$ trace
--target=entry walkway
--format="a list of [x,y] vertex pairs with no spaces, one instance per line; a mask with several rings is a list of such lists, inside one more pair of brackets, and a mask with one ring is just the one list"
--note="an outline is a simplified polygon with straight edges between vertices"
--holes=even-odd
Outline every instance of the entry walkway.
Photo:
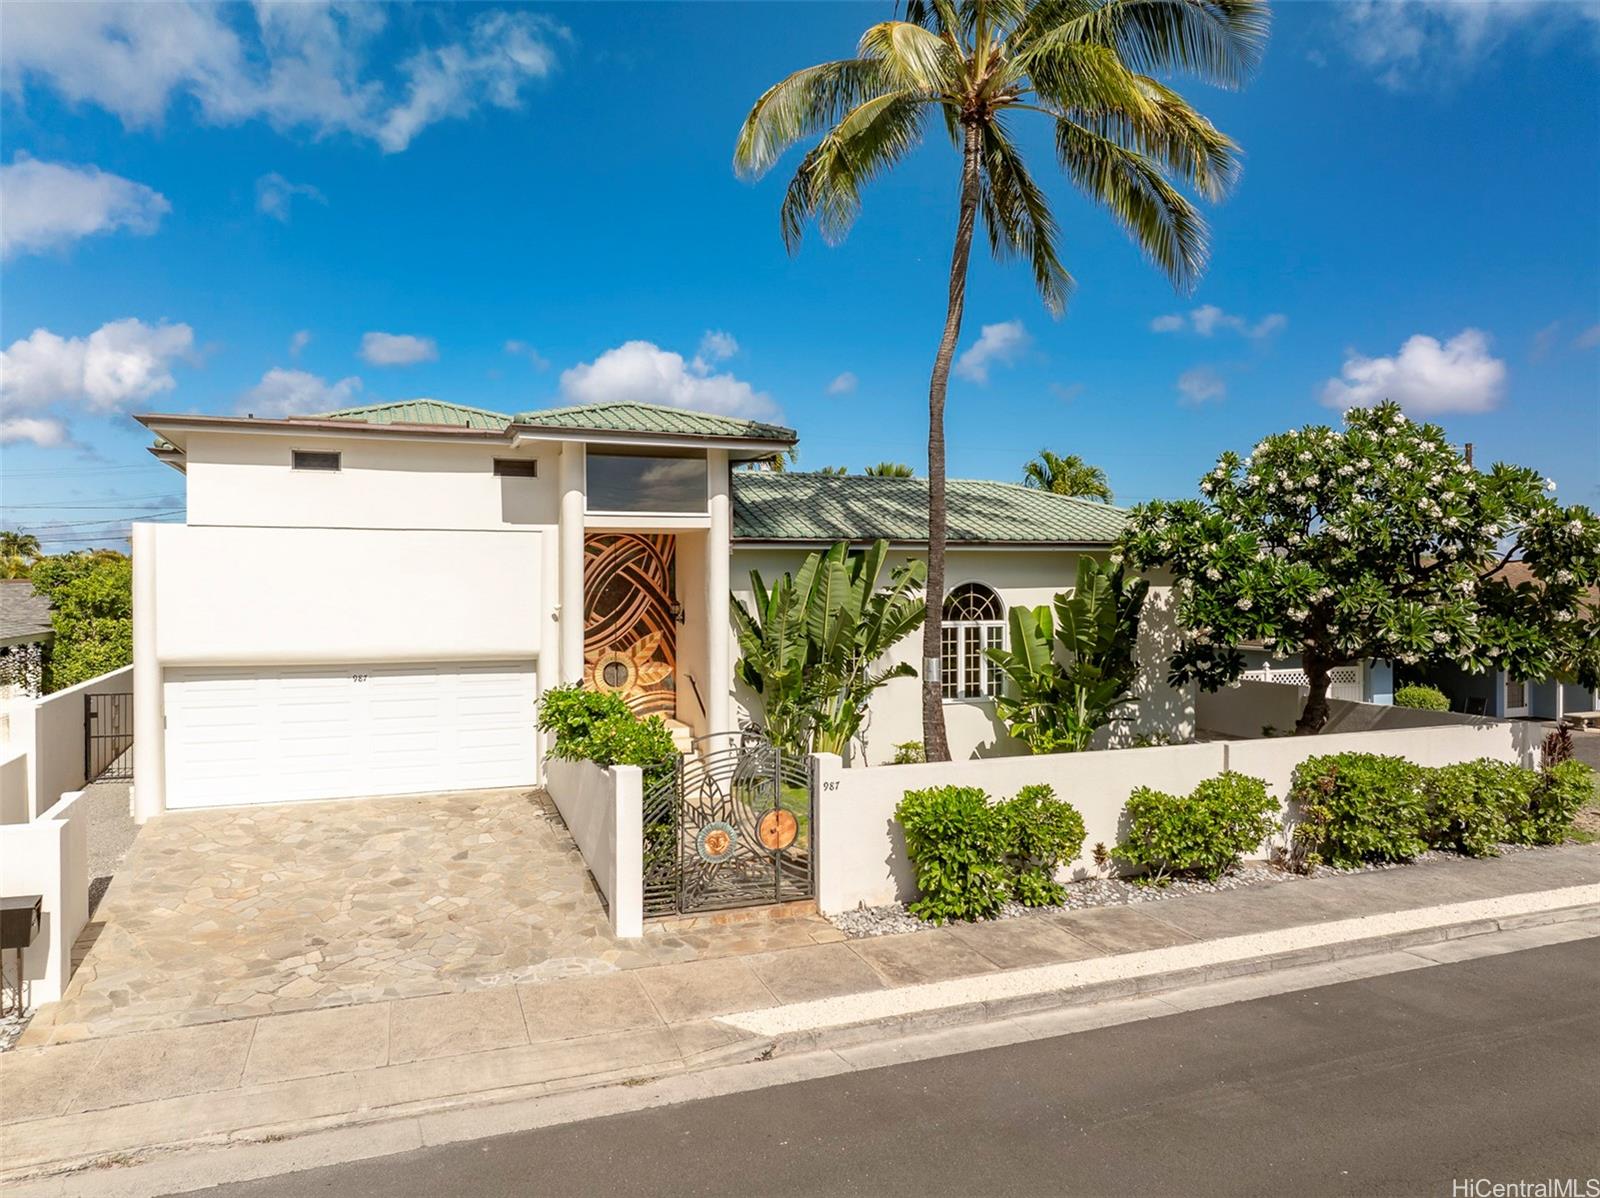
[[79,945],[87,950],[61,1001],[41,1008],[19,1042],[21,1047],[502,986],[840,939],[843,935],[819,917],[729,925],[653,926],[645,940],[617,940],[584,862],[554,807],[541,791],[511,790],[167,813],[143,826]]
[[797,1052],[892,1051],[893,1036],[955,1024],[1139,995],[1318,961],[1335,974],[1356,956],[1400,949],[1448,960],[1456,937],[1561,923],[1563,936],[1600,934],[1600,846],[1568,846],[1483,861],[1451,861],[1126,907],[1085,911],[644,967],[607,975],[557,979],[96,1039],[0,1054],[0,1082],[8,1115],[0,1132],[0,1180],[179,1145],[274,1140],[358,1123],[393,1127],[397,1144],[426,1134],[489,1135],[527,1117],[501,1104],[622,1082],[635,1083]]

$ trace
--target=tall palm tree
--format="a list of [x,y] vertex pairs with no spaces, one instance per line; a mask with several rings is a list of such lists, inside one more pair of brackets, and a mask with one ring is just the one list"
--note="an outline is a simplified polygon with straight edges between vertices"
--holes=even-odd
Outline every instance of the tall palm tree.
[[866,467],[863,473],[867,476],[880,477],[909,478],[914,476],[914,472],[911,466],[902,463],[883,461],[878,464]]
[[1080,456],[1073,454],[1062,457],[1042,448],[1037,457],[1024,466],[1023,485],[1041,489],[1055,494],[1092,499],[1111,504],[1113,497],[1106,474],[1102,468],[1088,464]]
[[0,577],[8,579],[20,579],[28,577],[34,564],[43,556],[40,543],[36,535],[12,530],[0,530]]
[[735,148],[734,169],[745,177],[761,177],[796,142],[817,136],[789,184],[779,213],[782,236],[793,253],[810,221],[830,244],[843,240],[858,210],[864,185],[900,162],[915,148],[930,117],[937,115],[960,155],[958,202],[944,326],[929,382],[928,614],[924,626],[923,719],[928,760],[948,760],[939,676],[946,544],[944,411],[949,371],[961,329],[971,243],[979,213],[996,258],[1024,257],[1047,308],[1059,314],[1073,283],[1056,250],[1057,224],[1014,139],[1013,114],[1036,114],[1050,122],[1058,165],[1077,188],[1105,207],[1180,291],[1192,288],[1207,261],[1208,228],[1178,185],[1214,201],[1225,194],[1237,173],[1236,145],[1154,75],[1182,73],[1219,86],[1239,87],[1259,63],[1270,19],[1264,0],[906,0],[903,19],[874,24],[861,37],[855,57],[800,69],[764,92],[746,117]]

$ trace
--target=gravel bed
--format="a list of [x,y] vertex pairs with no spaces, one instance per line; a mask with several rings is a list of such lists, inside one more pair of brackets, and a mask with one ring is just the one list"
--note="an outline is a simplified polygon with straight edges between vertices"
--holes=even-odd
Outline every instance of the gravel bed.
[[[1111,906],[1151,903],[1184,896],[1226,892],[1302,881],[1307,878],[1384,871],[1422,862],[1465,859],[1458,853],[1429,849],[1409,863],[1370,863],[1348,868],[1318,866],[1312,874],[1300,874],[1273,864],[1255,862],[1244,864],[1213,882],[1175,878],[1163,886],[1143,885],[1121,878],[1093,878],[1066,883],[1066,899],[1059,905],[1032,908],[1007,901],[997,918],[1009,919]],[[934,926],[912,915],[901,902],[877,907],[863,907],[827,918],[850,938],[864,938],[929,930]],[[1536,850],[1539,846],[1506,843],[1498,847],[1502,855]]]

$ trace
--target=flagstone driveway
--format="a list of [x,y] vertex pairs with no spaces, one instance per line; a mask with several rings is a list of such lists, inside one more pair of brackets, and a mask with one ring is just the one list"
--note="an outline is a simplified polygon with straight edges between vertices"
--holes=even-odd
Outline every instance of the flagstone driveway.
[[167,813],[142,828],[84,940],[93,939],[61,1002],[42,1008],[19,1043],[29,1045],[590,974],[825,942],[843,935],[817,916],[705,926],[652,926],[643,940],[615,940],[594,883],[558,814],[542,791],[516,790]]

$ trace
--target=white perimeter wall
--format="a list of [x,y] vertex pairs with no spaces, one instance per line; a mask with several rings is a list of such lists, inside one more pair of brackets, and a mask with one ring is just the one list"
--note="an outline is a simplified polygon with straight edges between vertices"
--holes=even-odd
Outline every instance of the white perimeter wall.
[[112,693],[132,693],[134,670],[130,665],[34,700],[19,698],[10,704],[10,738],[4,761],[0,763],[0,825],[28,821],[58,802],[65,793],[80,790],[85,784],[85,695]]
[[620,938],[635,938],[643,935],[642,770],[636,766],[602,767],[587,760],[546,759],[545,784],[607,903],[613,932]]
[[[31,823],[0,826],[0,891],[8,895],[41,895],[43,912],[42,925],[34,943],[24,952],[24,977],[27,984],[26,997],[30,1005],[58,1001],[70,974],[72,946],[88,919],[87,818],[81,803],[82,792],[71,792]],[[8,975],[14,966],[8,950],[6,965]]]
[[[1171,611],[1170,579],[1157,575],[1153,579],[1141,629],[1139,653],[1141,668],[1135,689],[1142,701],[1133,709],[1134,720],[1100,732],[1096,744],[1126,743],[1137,734],[1160,734],[1182,741],[1194,730],[1194,688],[1173,689],[1166,684],[1168,661],[1178,635]],[[947,591],[970,581],[993,587],[1008,609],[1017,604],[1033,607],[1052,604],[1056,595],[1074,586],[1080,550],[986,550],[951,548],[947,555]],[[920,677],[893,679],[875,695],[865,727],[868,764],[892,761],[896,744],[922,740]],[[957,760],[1026,754],[1026,748],[1010,736],[996,714],[992,700],[949,700],[943,705],[951,756]],[[808,552],[801,549],[743,549],[734,547],[731,586],[735,599],[752,607],[750,571],[758,569],[768,589],[779,575],[796,571]],[[921,672],[921,628],[897,645],[888,660],[908,663]],[[736,686],[734,694],[739,713],[759,720],[760,698]],[[893,568],[921,555],[899,550],[889,554],[882,583]]]
[[[1200,730],[1249,739],[1261,738],[1265,727],[1284,732],[1292,731],[1306,700],[1297,686],[1257,681],[1242,681],[1213,693],[1200,692],[1197,699],[1197,722]],[[1504,726],[1502,722],[1487,717],[1330,699],[1330,718],[1320,735],[1439,726]]]
[[1355,751],[1401,756],[1428,767],[1488,757],[1525,765],[1534,764],[1541,730],[1535,725],[1485,721],[1471,725],[1458,724],[1362,733],[1021,757],[951,763],[847,769],[831,754],[812,757],[818,848],[818,901],[825,914],[915,898],[914,874],[894,812],[906,791],[944,785],[979,786],[995,799],[1010,798],[1026,784],[1047,783],[1083,815],[1087,832],[1083,855],[1063,871],[1063,877],[1093,876],[1092,851],[1098,842],[1111,849],[1125,835],[1124,808],[1130,793],[1141,785],[1180,795],[1227,769],[1263,778],[1280,805],[1286,797],[1294,768],[1308,756]]

